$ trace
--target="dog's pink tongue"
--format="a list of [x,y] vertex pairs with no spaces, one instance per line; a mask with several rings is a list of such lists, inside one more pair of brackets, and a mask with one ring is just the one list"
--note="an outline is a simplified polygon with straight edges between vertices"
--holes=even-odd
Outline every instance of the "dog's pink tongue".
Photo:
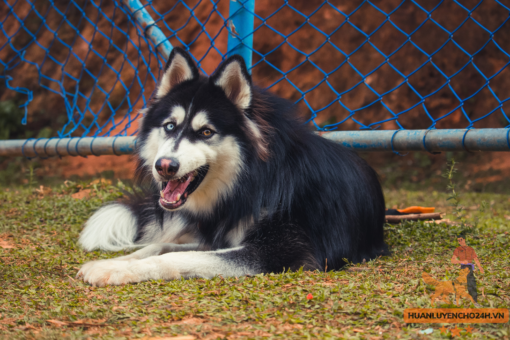
[[178,200],[177,197],[178,195],[182,196],[182,195],[191,181],[192,177],[193,176],[188,176],[187,180],[185,182],[181,183],[179,180],[169,181],[166,187],[163,192],[164,199],[169,202],[173,202]]

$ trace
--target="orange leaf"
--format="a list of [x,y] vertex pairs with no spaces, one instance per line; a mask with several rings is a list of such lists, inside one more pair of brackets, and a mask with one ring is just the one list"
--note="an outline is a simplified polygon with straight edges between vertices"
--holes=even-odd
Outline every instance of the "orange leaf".
[[196,337],[189,335],[184,335],[184,336],[166,337],[154,337],[147,339],[150,340],[195,340],[196,338]]
[[52,319],[46,321],[48,322],[58,326],[67,326],[68,324],[69,323],[57,320],[50,320]]
[[96,179],[94,180],[90,183],[91,185],[96,184],[104,184],[111,185],[112,183],[112,181],[111,180],[107,180],[107,179],[102,178],[100,179]]
[[90,189],[85,189],[71,195],[73,199],[82,199],[90,197],[91,195],[92,190]]
[[48,194],[52,192],[52,189],[48,187],[43,187],[45,186],[41,185],[40,188],[35,190],[37,192],[41,195],[43,196]]
[[6,249],[14,249],[15,247],[15,246],[6,241],[0,239],[0,247]]

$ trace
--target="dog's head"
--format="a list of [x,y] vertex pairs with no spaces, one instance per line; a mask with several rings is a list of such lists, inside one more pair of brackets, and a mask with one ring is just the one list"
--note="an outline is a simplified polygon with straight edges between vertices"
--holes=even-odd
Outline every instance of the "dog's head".
[[470,268],[466,268],[468,267],[461,269],[459,275],[458,279],[456,279],[460,282],[464,282],[463,283],[467,282],[467,276],[470,272]]
[[139,137],[139,158],[161,188],[160,205],[165,209],[173,211],[183,209],[199,213],[206,213],[211,211],[216,203],[233,188],[245,164],[247,150],[251,149],[261,158],[268,155],[257,119],[250,117],[252,111],[253,89],[250,76],[241,57],[233,56],[224,61],[210,78],[200,75],[198,69],[189,54],[180,48],[175,48],[171,53],[154,99],[141,123]]

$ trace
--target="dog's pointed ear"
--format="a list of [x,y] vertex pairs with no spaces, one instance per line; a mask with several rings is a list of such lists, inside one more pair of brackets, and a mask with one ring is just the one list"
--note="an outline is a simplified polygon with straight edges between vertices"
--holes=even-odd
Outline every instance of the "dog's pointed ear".
[[161,98],[170,92],[177,85],[186,81],[197,79],[199,76],[199,71],[191,57],[186,51],[176,46],[172,51],[165,67],[165,70],[162,78],[157,90],[156,97]]
[[234,55],[221,64],[214,74],[210,78],[213,84],[221,88],[224,92],[229,100],[237,106],[241,110],[245,110],[251,105],[252,97],[252,83],[250,74],[248,73],[244,59],[238,55]]

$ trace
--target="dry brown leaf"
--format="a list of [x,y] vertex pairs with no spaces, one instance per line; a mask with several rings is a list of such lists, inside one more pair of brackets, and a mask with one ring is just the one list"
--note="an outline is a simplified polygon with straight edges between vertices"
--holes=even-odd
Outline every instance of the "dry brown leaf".
[[269,337],[267,336],[272,336],[272,334],[270,333],[265,332],[261,330],[258,330],[254,331],[254,334],[257,336],[264,336]]
[[149,340],[195,340],[196,338],[196,337],[189,335],[182,335],[184,336],[166,337],[153,337],[147,339]]
[[369,271],[373,269],[374,268],[358,267],[350,267],[346,270],[351,271]]
[[26,330],[35,329],[33,330],[37,329],[37,328],[29,324],[24,325],[26,326],[20,327],[21,330]]
[[424,221],[424,223],[434,223],[439,224],[444,223],[450,225],[458,225],[461,223],[459,222],[453,221],[449,219],[445,218],[443,218],[443,219],[427,221]]
[[189,319],[184,319],[179,323],[186,324],[200,324],[204,322],[204,320],[203,319],[195,318],[187,318]]
[[4,249],[13,249],[16,247],[7,241],[0,239],[0,247]]
[[100,178],[102,179],[97,179],[93,181],[89,184],[92,184],[90,185],[97,184],[101,183],[111,185],[112,183],[112,181],[110,180],[106,180],[108,179]]
[[[91,322],[87,320],[80,320],[72,322],[67,322],[58,320],[53,320],[51,319],[46,321],[48,322],[58,326],[81,326],[92,327],[103,326],[106,324],[102,323],[99,323]],[[105,321],[105,319],[101,319],[103,320],[97,320],[100,321]]]
[[52,319],[46,321],[48,322],[55,325],[60,326],[67,326],[69,323],[57,320],[50,320]]
[[52,191],[52,189],[48,187],[44,187],[42,184],[39,188],[34,190],[40,195],[44,196],[51,193]]
[[325,286],[333,286],[337,284],[333,282],[332,282],[323,282],[322,285]]
[[85,189],[71,195],[73,199],[82,199],[87,198],[91,196],[92,190],[90,189]]

